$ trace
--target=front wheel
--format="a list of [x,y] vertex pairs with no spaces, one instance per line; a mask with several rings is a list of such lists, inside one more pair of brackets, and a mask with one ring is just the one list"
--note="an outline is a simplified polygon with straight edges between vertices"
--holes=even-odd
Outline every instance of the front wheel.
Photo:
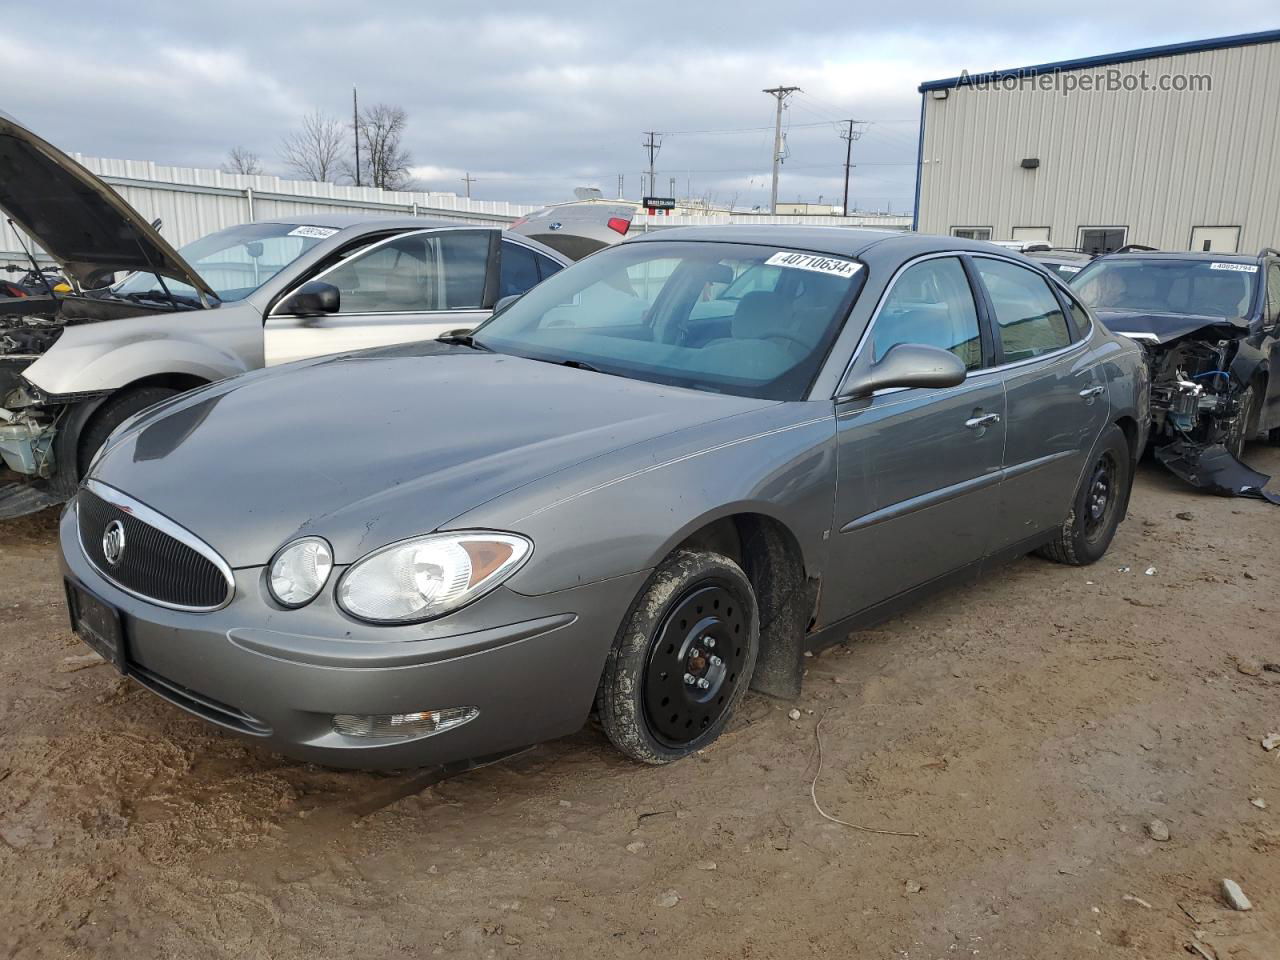
[[721,734],[734,708],[746,692],[755,664],[759,641],[759,614],[753,588],[740,567],[728,558],[712,552],[678,550],[653,572],[625,618],[606,662],[596,700],[605,734],[620,751],[638,762],[666,764],[706,746]]
[[1095,563],[1104,556],[1112,541],[1127,507],[1133,480],[1132,458],[1127,439],[1121,429],[1113,423],[1106,431],[1075,496],[1071,511],[1055,539],[1037,551],[1041,556],[1059,563],[1081,566]]
[[1259,392],[1254,384],[1249,384],[1240,396],[1238,413],[1231,426],[1224,441],[1227,450],[1238,460],[1242,458],[1246,445],[1257,435],[1260,410],[1257,400]]
[[174,396],[179,391],[166,387],[142,387],[123,392],[109,399],[97,410],[81,433],[76,447],[77,477],[84,478],[94,457],[113,431],[129,418],[155,404]]

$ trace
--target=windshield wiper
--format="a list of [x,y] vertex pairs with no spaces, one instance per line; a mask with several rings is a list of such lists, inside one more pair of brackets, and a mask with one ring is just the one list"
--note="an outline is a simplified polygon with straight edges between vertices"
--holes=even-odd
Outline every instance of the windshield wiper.
[[170,293],[160,290],[145,291],[123,294],[125,299],[135,302],[155,301],[164,302],[169,302],[175,305],[184,305],[199,308],[203,306],[198,298],[177,294]]
[[486,352],[494,352],[491,348],[479,342],[469,333],[446,333],[436,338],[438,342],[461,345]]
[[601,373],[602,371],[587,362],[571,359],[556,361],[551,361],[557,364],[591,372]]

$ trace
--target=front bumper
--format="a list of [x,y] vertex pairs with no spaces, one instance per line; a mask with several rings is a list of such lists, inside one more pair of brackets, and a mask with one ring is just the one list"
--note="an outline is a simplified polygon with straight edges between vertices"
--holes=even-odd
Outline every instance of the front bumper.
[[[206,720],[296,758],[338,767],[391,768],[442,764],[500,753],[576,731],[588,716],[606,656],[624,614],[647,576],[646,571],[533,598],[501,588],[441,620],[404,627],[374,627],[348,618],[335,605],[329,588],[302,610],[283,610],[270,603],[261,567],[235,570],[236,594],[229,606],[212,613],[184,613],[149,604],[116,588],[89,565],[79,544],[74,505],[63,513],[60,532],[63,573],[120,611],[126,646],[125,673],[161,697]],[[453,729],[409,740],[355,737],[333,731],[334,714],[389,714],[468,706],[479,708],[477,717]]]

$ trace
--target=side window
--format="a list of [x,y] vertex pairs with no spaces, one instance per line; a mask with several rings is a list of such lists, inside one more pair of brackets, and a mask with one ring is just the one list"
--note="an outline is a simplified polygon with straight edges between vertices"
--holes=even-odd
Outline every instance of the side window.
[[498,298],[522,294],[537,284],[540,278],[537,256],[533,251],[521,245],[505,240],[501,242],[501,262]]
[[1272,262],[1269,266],[1267,272],[1267,305],[1266,322],[1271,325],[1280,324],[1280,262]]
[[1032,271],[1014,264],[978,256],[974,262],[992,301],[1005,360],[1012,361],[1033,358],[1070,345],[1071,337],[1065,316],[1047,281]]
[[972,292],[962,264],[954,257],[927,260],[910,267],[897,279],[881,307],[872,331],[873,360],[878,361],[894,346],[901,344],[918,344],[939,347],[956,354],[970,370],[982,367],[982,353],[977,313]]
[[543,255],[539,254],[533,254],[538,265],[540,279],[545,279],[558,272],[564,268],[562,264]]
[[1064,293],[1063,297],[1068,303],[1074,325],[1073,342],[1084,339],[1091,327],[1091,320],[1087,312],[1074,296]]
[[489,237],[487,231],[446,231],[439,233],[401,236],[366,252],[356,254],[324,276],[324,280],[338,287],[341,293],[340,314],[400,312],[421,312],[480,307],[482,301],[487,267]]

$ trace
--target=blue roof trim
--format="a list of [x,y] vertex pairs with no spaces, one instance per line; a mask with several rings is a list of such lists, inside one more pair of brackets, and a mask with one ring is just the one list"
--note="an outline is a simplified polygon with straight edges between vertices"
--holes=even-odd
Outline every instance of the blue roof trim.
[[957,87],[962,83],[986,83],[1009,77],[1026,77],[1040,74],[1125,63],[1165,56],[1223,49],[1275,42],[1280,42],[1280,30],[1266,31],[1142,48],[1122,52],[988,72],[925,82],[918,87],[919,92]]

